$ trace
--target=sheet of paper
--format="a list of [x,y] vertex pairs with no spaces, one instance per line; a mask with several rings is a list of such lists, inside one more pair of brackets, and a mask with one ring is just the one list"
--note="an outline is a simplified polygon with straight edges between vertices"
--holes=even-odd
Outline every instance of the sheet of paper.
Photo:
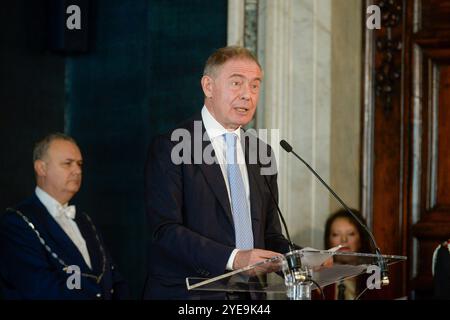
[[322,265],[325,261],[331,257],[333,253],[339,250],[342,246],[343,245],[339,245],[335,247],[328,250],[320,250],[308,247],[304,248],[300,250],[303,254],[302,261],[302,265],[306,266],[315,267]]

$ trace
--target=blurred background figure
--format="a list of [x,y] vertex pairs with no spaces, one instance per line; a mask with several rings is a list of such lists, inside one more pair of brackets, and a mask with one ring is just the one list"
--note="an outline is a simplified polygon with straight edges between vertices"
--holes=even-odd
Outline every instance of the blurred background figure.
[[434,297],[437,299],[443,299],[450,300],[450,238],[437,247],[433,255],[433,264],[432,262],[433,277]]
[[[367,234],[362,227],[354,217],[344,209],[334,213],[327,219],[325,227],[324,240],[326,250],[340,245],[344,246],[339,251],[358,252],[363,252],[367,253],[371,252],[371,248]],[[365,285],[365,276],[358,276],[324,288],[324,292],[326,299],[351,300],[355,299],[364,289]],[[351,209],[361,222],[365,224],[367,223],[358,210]]]

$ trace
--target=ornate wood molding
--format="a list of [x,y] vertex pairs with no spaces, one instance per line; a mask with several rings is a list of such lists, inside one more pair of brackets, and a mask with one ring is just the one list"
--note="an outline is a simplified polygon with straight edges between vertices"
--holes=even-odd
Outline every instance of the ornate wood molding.
[[[405,101],[402,96],[407,93],[405,78],[409,69],[405,69],[406,61],[410,57],[405,52],[406,44],[404,24],[408,21],[406,16],[407,0],[396,0],[384,1],[366,0],[364,11],[371,5],[376,5],[380,7],[381,19],[381,29],[375,30],[366,29],[365,36],[364,113],[363,121],[364,125],[364,143],[362,152],[363,170],[363,209],[379,246],[384,251],[407,256],[408,251],[407,244],[404,240],[407,230],[407,223],[406,212],[403,206],[405,199],[404,185],[407,178],[405,164],[407,160],[404,140],[405,128],[404,124],[405,108]],[[383,293],[379,293],[379,298],[390,299],[396,298],[407,294],[408,265],[404,263],[390,268],[392,283]]]
[[381,54],[381,60],[376,69],[375,82],[375,89],[377,98],[384,109],[385,114],[389,114],[392,109],[392,97],[398,93],[401,73],[400,58],[396,57],[401,55],[402,43],[400,36],[393,36],[393,29],[399,29],[401,33],[402,9],[402,0],[383,0],[378,2],[378,6],[380,7],[383,30],[379,32],[383,36],[377,37],[376,42],[377,51]]

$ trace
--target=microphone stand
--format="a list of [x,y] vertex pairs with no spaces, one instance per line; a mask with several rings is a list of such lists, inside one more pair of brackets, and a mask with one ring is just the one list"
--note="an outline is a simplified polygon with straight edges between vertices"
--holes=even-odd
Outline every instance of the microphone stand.
[[295,152],[290,144],[284,140],[281,140],[280,143],[281,146],[286,152],[291,153],[305,165],[319,180],[328,190],[339,202],[345,209],[363,228],[369,236],[374,247],[375,253],[378,257],[378,265],[379,265],[382,277],[381,282],[382,285],[385,286],[389,284],[388,272],[385,260],[381,253],[381,251],[377,245],[373,235],[368,229],[358,218],[343,201],[331,188],[316,172],[308,163]]
[[[321,286],[313,280],[311,270],[306,266],[303,267],[301,260],[302,254],[296,248],[290,237],[286,222],[282,214],[277,201],[268,181],[266,175],[263,175],[265,182],[267,186],[273,202],[275,205],[285,230],[287,239],[289,243],[289,252],[284,255],[285,259],[283,262],[283,272],[287,289],[287,295],[290,300],[311,300],[311,287],[314,282],[320,291],[322,297],[324,300],[324,295]],[[258,163],[261,169],[261,164]]]

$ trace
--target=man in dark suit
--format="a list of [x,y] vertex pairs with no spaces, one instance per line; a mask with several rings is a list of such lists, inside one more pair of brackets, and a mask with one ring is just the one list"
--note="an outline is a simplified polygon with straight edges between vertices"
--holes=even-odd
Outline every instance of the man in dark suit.
[[[269,185],[275,199],[278,195],[276,170],[264,177],[259,151],[268,146],[258,139],[247,139],[242,127],[251,122],[256,109],[262,77],[262,70],[256,58],[246,49],[239,47],[226,47],[218,50],[210,56],[206,64],[201,82],[205,97],[203,110],[174,130],[155,139],[150,147],[146,168],[146,207],[149,220],[151,240],[149,251],[149,268],[144,297],[148,299],[222,299],[228,297],[223,293],[187,291],[185,277],[211,278],[267,259],[288,251],[289,245],[282,233],[274,199],[270,196]],[[275,168],[273,160],[266,166]]]
[[33,156],[37,186],[34,195],[14,208],[9,208],[0,218],[0,280],[3,297],[7,299],[119,299],[128,297],[128,287],[115,268],[99,234],[89,216],[68,203],[81,187],[83,159],[76,143],[70,136],[58,133],[49,135],[35,145]]

